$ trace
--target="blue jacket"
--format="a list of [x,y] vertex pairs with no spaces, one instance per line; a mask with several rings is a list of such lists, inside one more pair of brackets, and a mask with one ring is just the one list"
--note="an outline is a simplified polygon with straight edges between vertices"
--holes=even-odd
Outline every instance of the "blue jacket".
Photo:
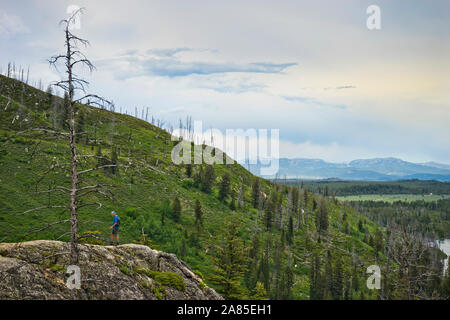
[[113,228],[115,229],[119,229],[119,226],[117,225],[115,225],[119,223],[119,219],[118,215],[115,215],[113,219]]

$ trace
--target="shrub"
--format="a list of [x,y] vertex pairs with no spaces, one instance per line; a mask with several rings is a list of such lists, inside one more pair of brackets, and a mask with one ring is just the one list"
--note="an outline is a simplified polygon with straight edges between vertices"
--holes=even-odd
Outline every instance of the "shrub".
[[55,265],[50,266],[50,270],[54,271],[55,272],[65,272],[65,268],[62,266],[57,264],[53,264]]
[[163,285],[173,288],[180,291],[184,291],[186,286],[184,280],[181,276],[176,273],[172,272],[160,272],[142,268],[138,268],[136,273],[144,274],[149,277],[157,281]]
[[203,280],[204,278],[203,274],[198,270],[193,270],[194,275],[195,274]]
[[190,188],[194,187],[194,183],[193,179],[184,179],[182,182],[182,187],[186,189],[190,189]]
[[133,207],[129,207],[125,210],[124,214],[128,217],[132,218],[134,221],[137,217],[137,209]]
[[103,245],[105,244],[104,241],[98,238],[101,234],[101,232],[97,230],[93,231],[89,231],[85,232],[82,236],[78,235],[79,237],[79,243],[89,244],[98,245]]

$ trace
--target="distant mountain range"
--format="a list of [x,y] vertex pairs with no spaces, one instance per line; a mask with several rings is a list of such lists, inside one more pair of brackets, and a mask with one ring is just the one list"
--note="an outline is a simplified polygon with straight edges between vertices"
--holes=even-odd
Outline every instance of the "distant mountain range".
[[[279,164],[278,178],[296,178],[308,180],[332,179],[349,180],[380,181],[408,180],[412,179],[425,180],[450,181],[450,165],[442,164],[433,162],[421,163],[413,163],[394,158],[385,158],[365,159],[355,160],[348,163],[332,163],[319,159],[303,159],[301,158],[291,159],[281,158]],[[259,165],[247,165],[252,173],[259,174]]]

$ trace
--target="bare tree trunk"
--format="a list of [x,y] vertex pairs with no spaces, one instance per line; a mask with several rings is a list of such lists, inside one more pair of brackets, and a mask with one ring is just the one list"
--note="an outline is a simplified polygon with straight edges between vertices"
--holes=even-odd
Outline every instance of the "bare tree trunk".
[[78,212],[77,203],[78,181],[77,158],[75,139],[75,111],[73,79],[72,66],[72,56],[71,45],[69,35],[69,24],[66,25],[66,37],[67,55],[66,55],[68,74],[69,96],[70,105],[69,136],[69,140],[71,159],[71,172],[72,188],[70,194],[71,227],[71,242],[70,259],[72,264],[78,264],[78,250],[77,246],[78,240]]
[[70,144],[71,158],[72,180],[72,189],[70,195],[71,224],[71,263],[75,265],[78,261],[78,252],[77,248],[78,238],[78,212],[77,203],[78,181],[77,159],[76,150],[74,139],[74,115],[73,106],[71,107],[70,134]]

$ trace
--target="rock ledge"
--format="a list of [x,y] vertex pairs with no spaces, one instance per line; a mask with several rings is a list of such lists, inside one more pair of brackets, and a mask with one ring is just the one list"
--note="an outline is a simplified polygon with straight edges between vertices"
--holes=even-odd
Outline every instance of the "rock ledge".
[[81,289],[69,289],[66,284],[69,274],[66,274],[66,269],[70,263],[68,257],[69,243],[42,240],[16,244],[12,243],[0,243],[0,299],[55,300],[59,299],[70,300],[166,300],[222,300],[221,296],[203,283],[202,279],[198,276],[182,261],[173,254],[158,251],[142,245],[128,244],[116,247],[79,244],[80,258],[78,265],[81,272]]

